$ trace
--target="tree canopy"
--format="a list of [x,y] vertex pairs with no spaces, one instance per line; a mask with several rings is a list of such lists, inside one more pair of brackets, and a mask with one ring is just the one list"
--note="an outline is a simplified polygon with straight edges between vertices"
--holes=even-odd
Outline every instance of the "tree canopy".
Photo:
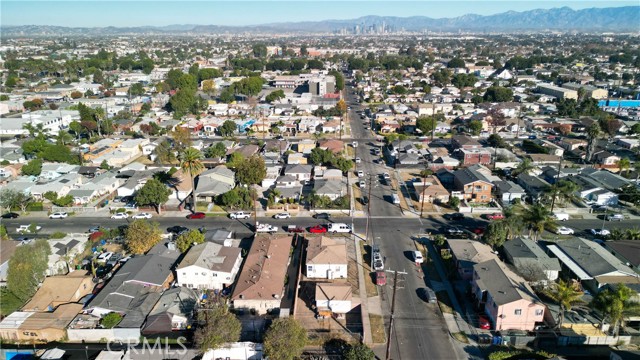
[[157,223],[152,223],[146,220],[141,219],[139,220],[135,220],[130,223],[125,233],[125,240],[128,250],[134,254],[138,255],[146,253],[148,251],[160,241],[161,237],[161,233]]
[[287,318],[279,318],[274,321],[266,332],[264,339],[264,347],[265,353],[270,359],[279,360],[291,360],[301,355],[303,350],[307,343],[307,330],[299,324],[293,317]]
[[48,257],[51,253],[51,248],[49,244],[46,240],[40,239],[31,244],[17,247],[9,262],[7,278],[7,288],[13,295],[22,301],[25,302],[35,294],[40,283],[45,277],[45,273],[48,267]]
[[149,179],[145,184],[137,193],[135,197],[135,201],[140,205],[151,205],[155,207],[157,212],[160,213],[161,211],[161,205],[167,202],[172,191],[166,187],[163,183],[155,179]]

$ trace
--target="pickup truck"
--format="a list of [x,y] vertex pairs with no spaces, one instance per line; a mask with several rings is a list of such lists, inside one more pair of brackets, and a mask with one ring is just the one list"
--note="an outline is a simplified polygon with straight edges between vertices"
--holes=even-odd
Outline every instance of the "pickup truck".
[[278,228],[275,226],[268,224],[260,223],[256,225],[256,232],[261,233],[273,233],[277,232]]
[[[31,225],[21,225],[17,228],[16,232],[19,233],[30,233],[31,231]],[[35,230],[36,232],[42,229],[42,227],[40,226],[35,226]]]
[[229,215],[231,219],[249,219],[251,215],[250,213],[242,211],[237,212],[233,213],[232,213]]

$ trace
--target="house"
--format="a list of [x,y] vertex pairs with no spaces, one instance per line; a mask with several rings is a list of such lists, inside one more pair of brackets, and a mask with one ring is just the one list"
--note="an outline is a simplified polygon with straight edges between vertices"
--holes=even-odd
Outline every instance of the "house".
[[[466,168],[460,169],[454,172],[454,188],[464,200],[480,203],[489,203],[492,199],[492,191],[493,185],[490,178],[491,177],[490,172],[486,167],[478,164]],[[489,178],[486,173],[488,171]]]
[[275,184],[275,188],[279,193],[278,199],[291,199],[298,200],[302,193],[302,185],[294,176],[290,175],[278,176]]
[[0,338],[7,342],[27,342],[31,344],[64,341],[67,337],[67,327],[83,308],[83,304],[74,303],[60,304],[53,312],[26,312],[22,311],[12,313],[0,322]]
[[342,317],[352,309],[352,289],[350,284],[317,283],[315,287],[315,303],[319,316],[333,316]]
[[532,331],[536,325],[543,322],[546,307],[540,300],[525,280],[510,270],[497,259],[493,259],[473,265],[472,293],[478,304],[489,318],[492,324],[492,330],[510,330],[514,329]]
[[202,173],[198,176],[196,183],[196,199],[200,201],[205,201],[209,202],[213,201],[216,196],[223,194],[231,190],[235,187],[235,173],[224,165],[220,165]]
[[585,139],[579,139],[573,138],[563,137],[558,143],[561,147],[568,151],[573,151],[578,149],[581,147],[586,147],[588,143]]
[[540,93],[556,97],[558,100],[565,99],[573,99],[577,100],[578,94],[576,90],[569,89],[560,87],[550,84],[542,83],[537,84],[537,92]]
[[420,154],[414,153],[408,152],[410,153],[401,153],[397,154],[395,162],[397,166],[408,167],[418,167],[422,163]]
[[208,289],[220,290],[234,283],[242,261],[241,250],[235,247],[226,247],[222,245],[211,242],[206,242],[191,247],[176,269],[177,279],[178,285],[190,288],[203,290]]
[[451,253],[454,262],[459,275],[462,280],[471,280],[473,277],[473,266],[479,263],[498,258],[496,254],[492,251],[491,247],[481,242],[471,240],[451,239],[447,241],[447,246]]
[[348,262],[346,246],[344,238],[333,238],[322,236],[320,237],[309,237],[307,242],[306,257],[306,270],[305,274],[307,278],[336,279],[347,279],[347,266]]
[[9,261],[15,252],[17,247],[17,246],[21,245],[19,241],[15,241],[5,240],[0,247],[0,287],[6,286],[7,277],[8,273],[9,265]]
[[445,168],[440,168],[442,169],[437,170],[435,174],[435,175],[444,187],[448,189],[452,189],[454,185],[455,179],[454,172],[449,169]]
[[570,177],[574,177],[580,173],[580,169],[570,168],[562,168],[558,171],[557,167],[546,166],[541,168],[542,173],[538,176],[550,184],[554,184],[557,181],[561,179],[570,179]]
[[281,235],[267,235],[261,234],[256,236],[246,257],[244,265],[233,290],[231,299],[234,309],[242,309],[255,311],[260,316],[279,308],[284,291],[284,287],[292,240],[291,236]]
[[639,146],[640,146],[640,140],[636,139],[620,138],[622,139],[617,139],[616,144],[621,147],[631,150]]
[[476,140],[466,135],[456,135],[451,138],[451,144],[453,149],[465,149],[469,150],[474,149],[479,149],[483,146]]
[[517,176],[517,182],[527,193],[533,201],[537,201],[552,185],[536,176],[525,173],[522,173]]
[[67,274],[70,270],[70,266],[69,264],[77,255],[82,253],[88,240],[87,234],[81,233],[74,234],[67,234],[63,239],[51,239],[47,242],[51,248],[51,252],[48,258],[48,266],[46,272],[47,276],[51,276],[61,274]]
[[297,152],[301,153],[306,154],[310,153],[312,149],[316,147],[316,141],[312,139],[303,139],[298,142],[295,147]]
[[307,158],[304,154],[300,153],[292,153],[287,155],[287,164],[299,164],[306,165],[308,162]]
[[494,181],[495,188],[495,192],[498,198],[502,204],[510,204],[517,199],[522,200],[526,193],[524,189],[520,186],[513,182],[509,180]]
[[276,165],[272,165],[270,166],[266,166],[266,174],[264,179],[262,180],[261,185],[264,188],[269,188],[275,185],[277,177],[278,178],[279,177],[282,170],[282,166]]
[[289,164],[291,165],[286,165],[284,172],[285,175],[290,175],[295,177],[299,181],[307,181],[311,179],[311,175],[313,167],[312,165]]
[[334,139],[324,139],[319,141],[318,147],[322,149],[331,151],[334,154],[339,154],[343,152],[344,150],[344,142],[340,140]]
[[432,175],[427,177],[421,181],[416,181],[412,182],[413,187],[416,195],[419,202],[436,203],[448,203],[450,195],[448,191],[442,185],[436,176]]
[[95,285],[92,280],[92,276],[84,271],[75,271],[66,275],[46,277],[43,282],[29,302],[22,307],[22,311],[39,312],[49,312],[63,304],[79,302],[82,298],[91,293]]
[[584,168],[580,173],[581,177],[585,177],[597,182],[602,188],[612,191],[619,191],[626,186],[633,184],[633,182],[619,175],[606,170],[599,170],[591,168]]
[[171,333],[173,331],[182,331],[190,328],[194,319],[194,314],[199,300],[198,295],[195,290],[184,287],[176,287],[165,291],[149,314],[142,329],[142,334],[146,336]]
[[633,284],[637,286],[640,282],[640,275],[596,242],[577,237],[573,237],[567,240],[548,245],[547,248],[553,256],[557,257],[561,264],[563,271],[567,271],[571,277],[580,281],[583,285],[594,293],[598,292],[600,288],[608,284]]
[[454,150],[454,154],[461,160],[461,164],[465,166],[476,164],[480,164],[485,165],[490,164],[492,160],[492,153],[488,149],[482,148],[478,148],[468,149],[462,148]]
[[603,246],[610,252],[628,266],[638,273],[640,273],[640,243],[636,240],[617,240],[615,241],[605,242]]
[[346,184],[342,180],[328,179],[318,179],[314,181],[313,186],[314,192],[319,196],[328,196],[331,200],[335,200],[342,196],[346,195],[347,191]]
[[550,258],[540,247],[537,243],[530,239],[525,237],[519,237],[504,243],[503,247],[506,258],[509,262],[514,265],[519,274],[529,281],[554,281],[559,277],[559,273],[561,269],[560,264],[556,258]]

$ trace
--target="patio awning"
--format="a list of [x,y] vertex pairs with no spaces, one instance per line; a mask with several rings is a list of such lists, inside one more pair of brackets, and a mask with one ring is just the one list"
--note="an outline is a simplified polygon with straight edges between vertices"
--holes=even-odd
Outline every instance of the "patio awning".
[[576,263],[559,248],[555,245],[549,245],[548,248],[554,255],[574,273],[581,281],[588,280],[594,279],[588,274]]

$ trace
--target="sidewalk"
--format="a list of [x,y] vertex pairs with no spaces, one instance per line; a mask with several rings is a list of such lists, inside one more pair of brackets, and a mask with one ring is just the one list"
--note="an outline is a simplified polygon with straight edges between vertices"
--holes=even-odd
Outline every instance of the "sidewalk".
[[[364,275],[362,266],[358,266],[358,284],[360,297],[363,334],[363,343],[369,345],[373,344],[373,340],[369,315],[369,300],[366,294],[365,276]],[[360,264],[363,258],[362,255],[359,242],[362,237],[354,234],[351,239],[354,241],[356,259],[356,263]],[[381,308],[379,313],[382,313]]]

